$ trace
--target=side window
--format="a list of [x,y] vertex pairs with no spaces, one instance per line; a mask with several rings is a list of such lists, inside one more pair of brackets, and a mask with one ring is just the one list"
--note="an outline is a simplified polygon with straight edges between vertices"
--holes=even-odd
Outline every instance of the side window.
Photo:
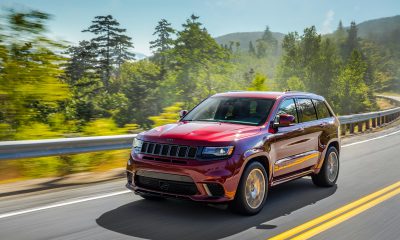
[[298,98],[300,99],[297,99],[297,105],[299,109],[300,115],[300,121],[302,122],[306,122],[310,121],[317,120],[317,117],[315,109],[311,99],[302,98]]
[[294,99],[285,99],[280,105],[278,111],[276,115],[277,116],[281,114],[289,114],[294,116],[295,118],[295,123],[298,123],[298,119],[295,102]]
[[318,119],[328,118],[332,116],[331,115],[326,105],[323,101],[319,100],[314,100],[314,99],[312,100],[315,106],[317,113]]

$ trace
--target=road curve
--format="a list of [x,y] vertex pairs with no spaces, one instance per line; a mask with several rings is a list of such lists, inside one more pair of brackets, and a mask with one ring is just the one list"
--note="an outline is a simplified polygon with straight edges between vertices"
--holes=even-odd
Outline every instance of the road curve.
[[[173,200],[150,202],[125,191],[123,180],[70,189],[44,191],[39,194],[26,194],[0,198],[0,239],[12,240],[33,239],[180,239],[266,239],[278,235],[386,187],[400,181],[400,128],[373,134],[354,139],[360,143],[347,145],[342,149],[340,176],[336,186],[332,188],[316,188],[309,178],[304,178],[281,185],[271,189],[266,205],[260,214],[250,217],[239,216],[224,210],[222,206],[210,206]],[[312,239],[400,239],[400,194],[393,196],[341,223],[335,225],[312,237]]]

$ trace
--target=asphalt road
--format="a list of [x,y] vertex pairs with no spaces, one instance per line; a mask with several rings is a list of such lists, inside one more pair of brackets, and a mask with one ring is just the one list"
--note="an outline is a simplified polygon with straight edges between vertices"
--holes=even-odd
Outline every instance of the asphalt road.
[[[75,188],[60,189],[0,198],[0,240],[25,239],[168,239],[174,240],[185,239],[266,239],[284,232],[379,190],[400,181],[400,133],[398,128],[365,136],[352,138],[351,142],[360,142],[353,145],[348,145],[341,150],[341,167],[337,186],[330,188],[316,188],[308,177],[281,185],[271,189],[266,205],[260,214],[250,217],[239,216],[231,213],[220,206],[210,206],[173,200],[154,202],[144,200],[124,189],[125,180],[121,180]],[[400,193],[362,212],[313,236],[312,239],[400,239]],[[378,136],[383,136],[391,132],[389,136],[373,139]],[[48,208],[40,210],[41,206]]]

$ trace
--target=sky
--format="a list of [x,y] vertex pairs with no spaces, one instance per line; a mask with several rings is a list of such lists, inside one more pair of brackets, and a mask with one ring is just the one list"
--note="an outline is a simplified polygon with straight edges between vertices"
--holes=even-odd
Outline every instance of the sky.
[[366,20],[392,16],[400,14],[400,0],[277,0],[273,1],[267,0],[0,0],[0,7],[5,8],[12,7],[18,9],[33,9],[42,11],[52,14],[54,18],[48,23],[49,33],[53,38],[65,40],[75,44],[81,40],[89,40],[92,36],[88,33],[80,32],[89,26],[94,17],[98,15],[106,15],[110,14],[119,21],[122,27],[127,29],[127,35],[133,38],[133,42],[135,47],[134,51],[150,55],[149,41],[154,40],[153,32],[158,21],[163,18],[172,23],[173,27],[179,30],[187,18],[192,14],[200,16],[200,20],[213,37],[235,32],[263,31],[267,24],[272,31],[287,33],[293,31],[302,32],[305,27],[315,25],[320,33],[331,33],[337,26],[340,19],[346,27],[353,21],[359,23]]

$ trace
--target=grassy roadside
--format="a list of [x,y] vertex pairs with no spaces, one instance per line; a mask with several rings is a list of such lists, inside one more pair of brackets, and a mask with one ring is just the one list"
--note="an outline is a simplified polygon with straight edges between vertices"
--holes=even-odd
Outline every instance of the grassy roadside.
[[16,182],[18,181],[31,179],[51,177],[59,177],[71,174],[85,172],[104,172],[112,169],[125,167],[126,162],[129,156],[129,150],[116,150],[112,151],[107,151],[61,156],[46,157],[0,161],[0,184]]

